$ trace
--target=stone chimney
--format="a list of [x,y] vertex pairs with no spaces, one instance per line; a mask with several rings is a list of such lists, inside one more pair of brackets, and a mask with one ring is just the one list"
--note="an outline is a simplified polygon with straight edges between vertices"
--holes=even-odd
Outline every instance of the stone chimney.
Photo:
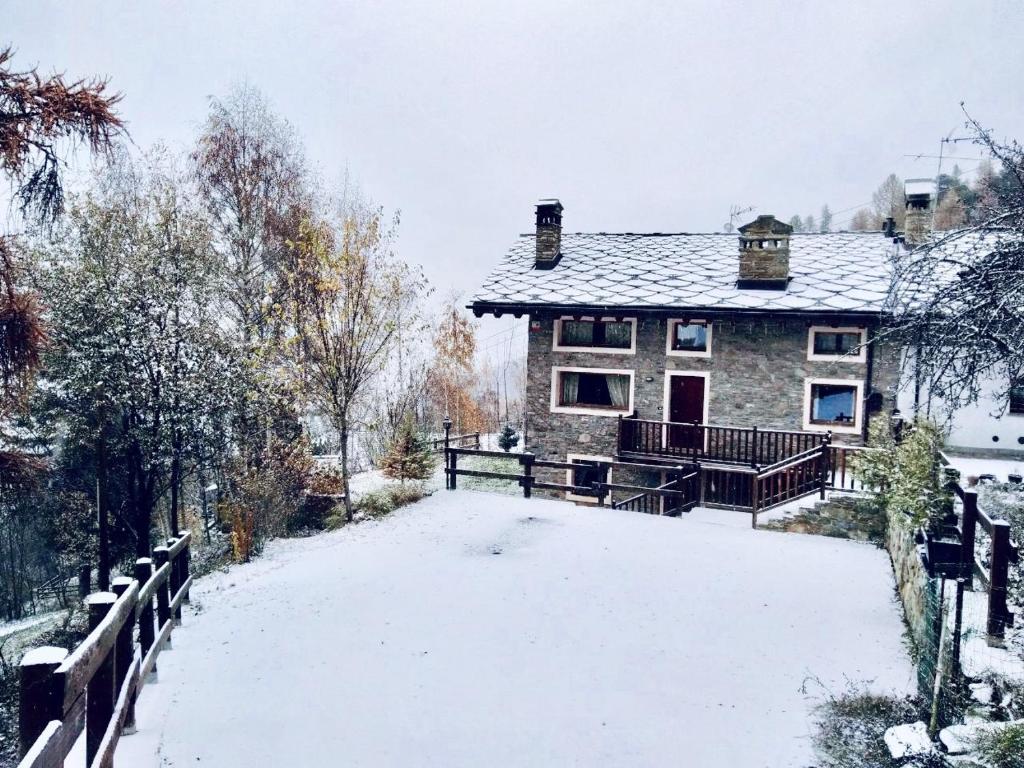
[[932,230],[932,220],[935,183],[934,179],[908,179],[905,183],[905,191],[906,209],[904,229],[904,236],[907,243],[913,245],[918,244],[926,240]]
[[540,200],[536,207],[536,245],[535,268],[540,269],[550,269],[556,265],[561,256],[562,204],[556,199]]
[[793,227],[779,221],[771,214],[758,216],[755,221],[739,227],[739,267],[737,284],[738,288],[786,289],[789,279],[789,242]]

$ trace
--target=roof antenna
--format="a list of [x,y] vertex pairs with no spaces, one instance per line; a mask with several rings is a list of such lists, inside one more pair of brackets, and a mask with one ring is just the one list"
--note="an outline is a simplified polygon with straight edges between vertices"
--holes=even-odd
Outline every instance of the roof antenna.
[[723,231],[726,233],[732,233],[735,229],[735,220],[740,216],[757,210],[755,206],[742,207],[738,205],[734,204],[730,206],[729,221],[722,225]]

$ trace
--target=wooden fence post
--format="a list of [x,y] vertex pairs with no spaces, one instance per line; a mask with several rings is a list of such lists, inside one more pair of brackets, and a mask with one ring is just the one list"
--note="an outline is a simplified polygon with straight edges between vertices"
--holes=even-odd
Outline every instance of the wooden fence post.
[[[116,674],[115,664],[116,658],[116,646],[107,652],[87,686],[86,715],[86,765],[92,765],[114,711],[117,693],[115,686]],[[98,592],[87,597],[85,602],[88,610],[90,631],[96,628],[111,610],[117,599],[113,592]]]
[[820,453],[820,487],[819,492],[820,500],[825,500],[828,481],[830,458],[830,442],[827,436],[822,438]]
[[450,490],[457,490],[457,460],[458,454],[453,450],[450,455],[450,481],[449,486]]
[[[183,548],[179,555],[181,562],[181,580],[183,585],[187,583],[190,575],[190,541]],[[187,588],[182,601],[190,604],[190,594]],[[184,537],[189,533],[186,531],[179,531],[179,537]]]
[[[177,594],[183,583],[181,572],[181,561],[180,552],[169,559],[171,563],[170,576],[170,596],[172,600]],[[173,615],[175,626],[180,625],[182,616],[181,609],[181,604],[179,603],[177,608],[173,611]],[[167,540],[168,549],[177,543],[177,539],[172,537]]]
[[758,508],[759,504],[758,493],[759,487],[758,476],[756,473],[751,475],[751,495],[752,517],[752,528],[756,530],[757,526]]
[[[139,624],[139,639],[142,659],[146,658],[155,641],[153,598],[149,598],[140,604],[138,626]],[[135,577],[140,585],[140,590],[146,585],[153,573],[153,567],[151,558],[141,558],[136,561],[135,570]],[[157,672],[155,662],[146,682],[152,682],[156,680]]]
[[520,453],[520,462],[523,468],[523,475],[521,482],[523,489],[524,498],[530,498],[532,493],[532,486],[535,478],[532,475],[533,463],[535,459],[535,455],[529,452]]
[[24,756],[42,733],[48,723],[53,720],[61,720],[63,716],[63,702],[56,689],[53,673],[60,665],[68,654],[68,649],[45,646],[30,650],[24,656],[19,667],[19,738],[20,756]]
[[975,558],[975,549],[976,531],[978,520],[978,511],[977,490],[965,490],[963,496],[963,507],[961,525],[961,575],[970,590],[973,581],[973,574]]
[[[126,679],[134,657],[134,644],[133,640],[134,620],[130,618],[124,622],[118,634],[115,645],[115,701]],[[128,698],[123,733],[135,733],[134,695]],[[135,579],[121,576],[112,580],[111,589],[120,598],[131,586]]]
[[999,639],[1004,636],[1005,626],[1009,623],[1010,615],[1007,604],[1007,588],[1010,553],[1010,524],[1003,520],[994,520],[992,524],[991,537],[991,550],[990,583],[988,609],[988,635]]
[[449,453],[450,443],[450,432],[452,424],[450,418],[446,415],[443,422],[444,436],[444,463],[445,485],[446,489],[451,489],[449,468],[450,470],[450,457]]
[[[156,589],[157,603],[157,617],[159,628],[162,629],[166,622],[171,618],[170,609],[169,578],[163,581]],[[169,554],[166,547],[155,547],[153,551],[155,563],[157,570],[169,562]],[[171,638],[169,633],[164,647],[169,649],[171,646]]]
[[755,468],[759,462],[759,451],[758,428],[755,424],[752,429],[752,447],[750,464],[752,468]]

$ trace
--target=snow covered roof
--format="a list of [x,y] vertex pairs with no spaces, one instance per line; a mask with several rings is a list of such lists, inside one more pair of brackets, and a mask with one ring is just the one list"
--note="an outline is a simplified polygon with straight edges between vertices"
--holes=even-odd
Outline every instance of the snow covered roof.
[[711,310],[718,311],[785,311],[829,314],[880,313],[887,298],[897,245],[878,232],[798,233],[789,238],[791,281],[785,290],[737,288],[738,238],[736,234],[650,234],[562,233],[560,261],[552,269],[535,269],[535,235],[521,235],[472,300],[471,308],[478,314],[547,308],[598,307],[603,308]]

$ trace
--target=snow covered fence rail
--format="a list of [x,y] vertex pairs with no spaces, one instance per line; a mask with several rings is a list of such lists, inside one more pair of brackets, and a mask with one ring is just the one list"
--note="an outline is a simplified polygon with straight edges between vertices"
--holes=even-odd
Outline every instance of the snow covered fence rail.
[[447,446],[451,447],[481,449],[481,432],[462,434],[437,438],[431,440],[431,450],[434,452],[443,452]]
[[[456,490],[459,476],[505,480],[518,484],[523,490],[524,498],[530,498],[534,489],[560,491],[591,498],[603,506],[612,493],[617,491],[632,494],[625,501],[611,504],[613,508],[670,515],[676,515],[695,506],[699,499],[699,475],[694,466],[676,466],[595,460],[568,462],[538,460],[534,454],[527,452],[516,454],[498,451],[448,447],[445,454],[446,489]],[[671,479],[656,487],[607,482],[611,469],[668,474]],[[517,462],[521,471],[517,473],[463,468],[458,467],[459,456],[503,459]],[[559,483],[543,481],[534,475],[535,468],[566,470],[568,474],[584,471],[592,478],[587,482]],[[577,475],[569,474],[574,480]]]
[[[120,735],[134,731],[134,708],[139,692],[146,683],[155,681],[157,655],[169,645],[172,628],[181,621],[181,604],[187,601],[193,578],[189,573],[190,532],[182,532],[165,546],[154,548],[154,561],[144,557],[136,562],[135,578],[121,577],[112,580],[112,592],[96,592],[85,599],[89,614],[90,634],[70,653],[65,648],[43,647],[28,651],[20,664],[20,689],[19,732],[23,758],[18,768],[55,768],[62,765],[84,729],[86,764],[89,768],[107,768],[113,765],[113,757]],[[138,642],[133,635],[136,623],[138,627]]]
[[[994,518],[978,505],[977,490],[963,488],[959,483],[951,483],[952,490],[962,502],[960,562],[961,576],[969,581],[976,577],[988,592],[987,633],[992,638],[1004,638],[1005,627],[1013,625],[1015,615],[1008,609],[1007,592],[1009,577],[1009,564],[1019,560],[1019,548],[1011,539],[1010,525],[1007,521]],[[979,524],[989,538],[989,544],[984,563],[977,558],[975,546]]]

